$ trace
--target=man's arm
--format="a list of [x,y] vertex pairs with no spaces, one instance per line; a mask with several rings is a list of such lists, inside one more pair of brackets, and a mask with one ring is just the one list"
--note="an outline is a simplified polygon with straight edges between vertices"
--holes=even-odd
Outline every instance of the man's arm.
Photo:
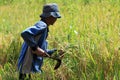
[[35,41],[34,36],[36,36],[38,33],[43,32],[44,32],[45,28],[46,27],[38,27],[34,26],[29,28],[28,28],[21,33],[21,35],[25,42],[26,42],[29,47],[30,45],[30,47],[35,54],[36,52],[36,54],[41,56],[45,56],[45,53],[43,49],[42,51],[42,49],[38,47],[38,43]]
[[38,56],[46,57],[50,57],[51,56],[42,49],[38,47],[37,47],[35,51],[32,50],[32,52]]

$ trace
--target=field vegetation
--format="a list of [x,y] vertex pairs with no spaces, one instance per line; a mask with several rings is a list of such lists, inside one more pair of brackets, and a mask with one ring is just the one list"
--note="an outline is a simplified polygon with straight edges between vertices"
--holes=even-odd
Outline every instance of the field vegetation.
[[[57,21],[54,26],[50,26],[50,30],[48,40],[50,49],[53,48],[63,49],[66,51],[65,55],[63,59],[63,63],[59,69],[55,71],[53,70],[55,62],[49,59],[44,59],[44,64],[42,68],[43,70],[43,74],[32,74],[32,79],[35,80],[120,80],[120,25],[120,0],[0,0],[0,80],[17,80],[18,78],[17,66],[17,62],[19,55],[19,54],[23,40],[20,36],[20,33],[26,28],[30,26],[35,25],[33,24],[39,20],[40,20],[39,16],[42,12],[42,6],[46,3],[51,3],[55,2],[59,5],[60,11],[62,18],[57,20]],[[66,46],[70,47],[66,49]]]

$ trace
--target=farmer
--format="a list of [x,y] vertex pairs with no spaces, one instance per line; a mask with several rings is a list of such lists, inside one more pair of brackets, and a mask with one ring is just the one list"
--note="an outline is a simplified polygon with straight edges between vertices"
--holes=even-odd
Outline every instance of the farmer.
[[56,49],[50,50],[47,49],[47,44],[48,46],[46,39],[48,35],[49,30],[49,26],[54,24],[56,22],[57,18],[61,18],[61,16],[59,12],[58,7],[56,3],[50,3],[52,4],[47,4],[43,6],[43,12],[40,16],[41,20],[39,21],[34,25],[24,30],[21,34],[21,35],[24,40],[18,61],[19,78],[19,80],[24,80],[26,76],[29,76],[30,79],[30,73],[33,72],[31,73],[37,72],[41,73],[41,67],[43,63],[43,57],[47,57],[47,54],[51,55],[52,54],[56,51]]

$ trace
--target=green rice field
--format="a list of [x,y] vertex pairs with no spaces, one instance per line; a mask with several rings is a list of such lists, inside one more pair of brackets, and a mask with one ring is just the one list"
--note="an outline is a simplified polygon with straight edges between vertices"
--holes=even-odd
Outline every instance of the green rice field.
[[[54,25],[49,27],[50,30],[49,35],[47,39],[49,43],[49,49],[56,48],[65,50],[65,53],[62,64],[58,70],[54,70],[53,67],[54,69],[55,62],[52,60],[45,58],[43,68],[42,66],[43,73],[41,74],[38,73],[32,74],[32,80],[120,80],[120,0],[0,0],[0,80],[18,80],[18,78],[17,63],[21,47],[23,40],[20,35],[23,30],[30,26],[34,25],[40,18],[39,16],[42,12],[42,8],[44,4],[49,3],[57,3],[59,7],[62,18],[58,19]],[[66,49],[66,46],[70,47]]]

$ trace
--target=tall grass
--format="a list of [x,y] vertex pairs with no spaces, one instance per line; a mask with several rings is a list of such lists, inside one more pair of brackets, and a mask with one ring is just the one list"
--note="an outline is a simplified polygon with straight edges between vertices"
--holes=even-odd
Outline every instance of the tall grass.
[[15,80],[18,78],[18,74],[16,66],[21,46],[21,45],[23,41],[20,36],[21,31],[28,27],[32,25],[37,21],[39,20],[39,14],[41,14],[43,4],[51,2],[55,2],[59,5],[60,11],[62,18],[57,20],[57,21],[54,26],[50,26],[50,30],[48,40],[49,44],[49,48],[62,48],[64,49],[67,45],[71,47],[67,49],[66,50],[65,57],[64,57],[62,65],[58,70],[54,71],[53,68],[55,63],[49,59],[45,59],[45,61],[42,69],[44,70],[43,74],[32,74],[32,79],[35,80],[90,80],[119,80],[120,78],[120,62],[119,64],[120,56],[120,49],[119,51],[120,43],[120,8],[120,4],[119,0],[85,0],[66,0],[68,1],[62,0],[39,0],[35,1],[31,0],[13,0],[4,2],[4,0],[1,0],[0,13],[0,39],[1,43],[0,44],[0,80]]

